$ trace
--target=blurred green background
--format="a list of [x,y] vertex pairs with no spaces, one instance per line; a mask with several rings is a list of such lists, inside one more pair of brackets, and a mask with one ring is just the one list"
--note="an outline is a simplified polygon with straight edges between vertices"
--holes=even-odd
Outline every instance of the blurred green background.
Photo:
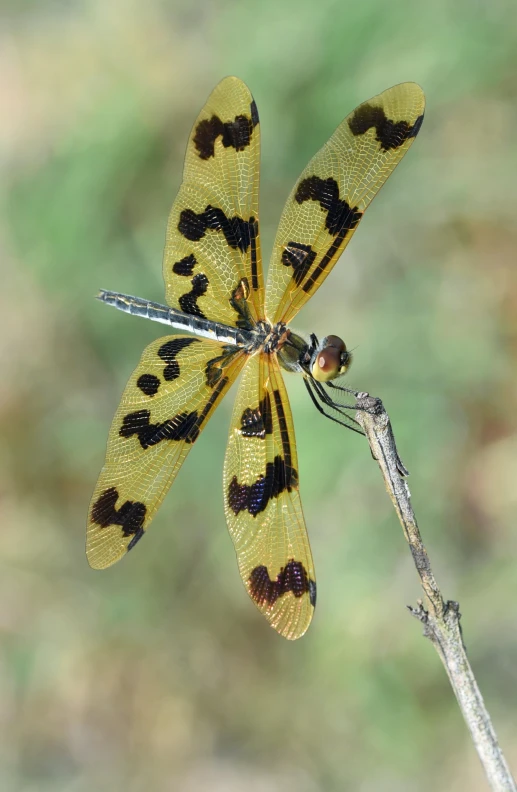
[[222,464],[233,395],[229,396],[190,455],[146,540],[125,561],[102,573],[89,570],[84,555],[84,525],[91,492],[103,461],[107,432],[124,385],[146,344],[163,334],[159,327],[108,309],[93,299],[99,286],[163,301],[161,259],[167,214],[178,187],[188,132],[208,93],[223,76],[234,72],[248,83],[259,106],[263,144],[261,226],[266,259],[284,200],[302,167],[355,104],[400,81],[417,80],[427,93],[427,115],[419,138],[368,213],[342,261],[294,323],[299,330],[338,333],[356,353],[349,383],[382,397],[390,413],[424,537],[443,595],[460,601],[467,649],[509,761],[517,771],[517,267],[517,22],[514,3],[319,0],[224,2],[3,0],[0,39],[0,159],[3,212],[0,228],[0,514],[0,788],[6,792],[179,791],[262,792],[485,790],[487,785],[439,659],[404,607],[422,595],[408,550],[366,443],[352,432],[340,431],[316,413],[300,380],[287,377],[298,439],[302,496],[318,574],[318,610],[308,634],[295,644],[279,639],[250,602],[241,584],[222,511]]

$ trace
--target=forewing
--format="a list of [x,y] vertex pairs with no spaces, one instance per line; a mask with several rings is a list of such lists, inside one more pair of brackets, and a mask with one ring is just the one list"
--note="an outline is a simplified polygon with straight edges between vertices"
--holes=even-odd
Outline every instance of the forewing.
[[167,302],[174,308],[229,325],[242,327],[260,316],[263,297],[263,281],[258,228],[258,210],[260,135],[258,112],[251,93],[244,83],[235,77],[228,77],[219,83],[210,96],[195,123],[188,141],[182,184],[169,216],[163,266]]
[[403,83],[387,90],[357,107],[340,125],[329,140],[308,164],[292,191],[284,208],[275,242],[267,280],[265,313],[269,320],[289,322],[323,282],[348,243],[368,205],[411,145],[422,124],[425,104],[423,92],[416,83]]
[[292,417],[285,387],[276,356],[260,353],[253,356],[245,369],[235,402],[224,468],[224,491],[226,519],[235,547],[241,577],[250,596],[274,628],[287,639],[295,639],[304,634],[310,624],[316,600],[316,587],[313,563],[299,495],[298,466]]
[[175,335],[158,339],[146,348],[126,387],[109,433],[106,459],[91,501],[87,529],[87,556],[91,567],[105,568],[118,560],[139,541],[148,527],[182,463],[219,402],[244,364],[245,355],[234,348],[228,348],[219,343],[186,336]]

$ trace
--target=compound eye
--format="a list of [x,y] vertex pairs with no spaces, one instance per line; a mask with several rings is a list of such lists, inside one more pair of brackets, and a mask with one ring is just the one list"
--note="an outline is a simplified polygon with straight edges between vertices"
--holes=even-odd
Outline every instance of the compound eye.
[[344,342],[340,337],[333,335],[328,335],[324,340],[324,347],[332,347],[337,349],[341,352],[346,351],[346,346]]
[[339,375],[341,366],[341,351],[337,348],[333,346],[328,346],[317,353],[312,369],[312,375],[317,381],[324,382],[333,379]]
[[322,339],[321,346],[321,350],[317,352],[312,365],[311,371],[313,378],[321,382],[326,382],[344,374],[347,370],[351,362],[351,354],[347,351],[345,343],[340,337],[334,335],[330,335]]

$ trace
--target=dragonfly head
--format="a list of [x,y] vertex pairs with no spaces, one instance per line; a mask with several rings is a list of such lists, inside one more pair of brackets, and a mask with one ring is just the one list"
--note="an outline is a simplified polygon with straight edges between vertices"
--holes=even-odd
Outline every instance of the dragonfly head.
[[323,338],[320,342],[314,343],[317,339],[313,338],[313,346],[310,365],[310,371],[313,378],[320,382],[326,382],[336,378],[345,374],[352,362],[352,355],[347,349],[343,340],[337,336],[330,335]]

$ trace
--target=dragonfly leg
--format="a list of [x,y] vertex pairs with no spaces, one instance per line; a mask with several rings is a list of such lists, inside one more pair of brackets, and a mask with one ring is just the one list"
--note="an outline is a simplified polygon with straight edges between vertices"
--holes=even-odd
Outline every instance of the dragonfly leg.
[[[342,421],[325,411],[318,398],[318,396],[322,397],[316,389],[316,393],[313,392],[314,382],[308,378],[304,378],[304,383],[314,404],[320,413],[331,420],[364,436],[364,432],[351,424],[359,426],[358,422],[349,416],[345,415],[342,417],[346,418],[346,421]],[[324,404],[327,404],[326,400]]]

